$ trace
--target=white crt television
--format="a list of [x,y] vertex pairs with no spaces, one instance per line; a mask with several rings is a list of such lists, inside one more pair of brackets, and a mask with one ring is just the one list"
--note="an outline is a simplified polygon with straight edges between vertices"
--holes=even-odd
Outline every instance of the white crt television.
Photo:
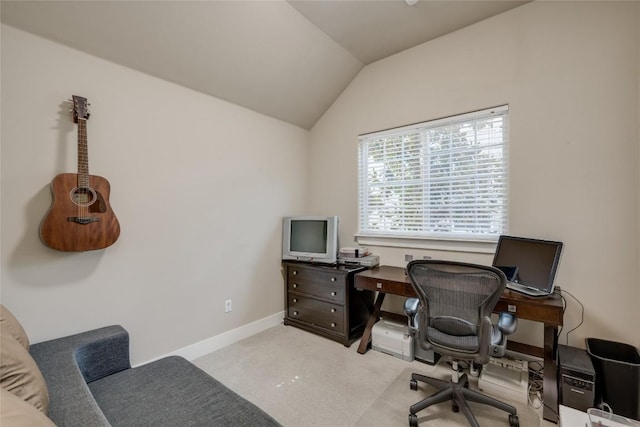
[[328,264],[333,264],[337,262],[338,244],[338,216],[332,216],[324,217],[322,216],[294,216],[290,217],[284,217],[283,224],[282,260],[294,260]]

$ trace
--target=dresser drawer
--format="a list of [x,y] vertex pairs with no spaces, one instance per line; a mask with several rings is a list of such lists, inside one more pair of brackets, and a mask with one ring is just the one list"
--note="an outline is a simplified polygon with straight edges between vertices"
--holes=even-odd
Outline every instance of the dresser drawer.
[[345,274],[334,269],[327,269],[326,271],[321,269],[313,269],[306,267],[300,267],[296,266],[288,268],[289,280],[295,280],[305,282],[334,283],[340,281],[344,281]]
[[289,269],[288,286],[288,291],[308,295],[343,304],[345,301],[345,275],[320,271],[315,272],[303,268],[301,269]]
[[315,326],[334,331],[337,333],[343,333],[344,325],[344,308],[343,306],[317,300],[294,294],[290,294],[288,300],[288,317],[300,321],[306,322]]

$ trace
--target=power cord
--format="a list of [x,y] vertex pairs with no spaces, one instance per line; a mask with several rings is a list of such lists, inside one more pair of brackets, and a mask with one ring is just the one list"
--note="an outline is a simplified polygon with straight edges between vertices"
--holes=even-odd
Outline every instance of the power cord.
[[[567,302],[564,296],[560,292],[560,299],[561,297],[563,307],[562,308],[562,318],[564,318],[564,316],[567,306]],[[563,329],[563,325],[561,325],[558,330],[556,338],[557,341],[559,341],[560,335]]]
[[543,405],[542,396],[540,391],[532,392],[531,390],[531,386],[529,386],[530,392],[529,390],[528,400],[529,404],[535,409],[539,409]]
[[543,399],[542,395],[544,375],[543,377],[543,366],[541,362],[537,361],[530,361],[528,365],[529,369],[528,403],[535,409],[539,409],[543,404]]
[[[573,295],[569,292],[563,289],[561,291],[563,295],[565,293],[572,297],[580,306],[581,308],[581,319],[578,325],[573,328],[566,333],[566,345],[569,345],[569,334],[577,329],[583,324],[584,320],[584,307],[582,303]],[[565,308],[566,306],[566,299],[565,301]],[[563,310],[563,317],[564,315],[564,308]]]

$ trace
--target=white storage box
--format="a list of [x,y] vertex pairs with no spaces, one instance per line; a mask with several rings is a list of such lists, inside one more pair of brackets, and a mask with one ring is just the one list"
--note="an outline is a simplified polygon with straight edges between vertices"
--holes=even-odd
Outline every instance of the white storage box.
[[373,326],[372,333],[372,349],[376,351],[382,352],[407,361],[414,361],[413,342],[413,338],[408,333],[407,326],[399,323],[386,320],[380,320]]

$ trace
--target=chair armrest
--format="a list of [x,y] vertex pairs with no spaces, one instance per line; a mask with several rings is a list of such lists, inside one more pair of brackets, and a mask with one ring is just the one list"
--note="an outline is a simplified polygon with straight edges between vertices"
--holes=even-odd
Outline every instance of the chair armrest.
[[498,329],[505,335],[509,335],[514,333],[517,327],[517,317],[511,313],[505,312],[500,312],[498,316]]
[[517,325],[517,317],[510,313],[500,311],[497,324],[493,325],[491,329],[491,338],[490,353],[492,357],[503,357],[505,353],[506,349],[507,340],[506,336],[515,332]]
[[414,336],[418,328],[417,313],[419,309],[419,298],[407,298],[404,303],[404,314],[408,317],[409,321],[408,327],[409,331],[408,331],[411,336]]
[[130,368],[129,351],[129,336],[125,329],[120,326],[109,326],[102,328],[31,345],[30,352],[44,376],[49,391],[50,409],[49,417],[58,425],[109,426],[108,422],[93,398],[87,384],[88,383],[120,371]]
[[404,303],[404,311],[406,315],[410,317],[416,314],[418,310],[419,306],[419,299],[417,298],[407,298]]

